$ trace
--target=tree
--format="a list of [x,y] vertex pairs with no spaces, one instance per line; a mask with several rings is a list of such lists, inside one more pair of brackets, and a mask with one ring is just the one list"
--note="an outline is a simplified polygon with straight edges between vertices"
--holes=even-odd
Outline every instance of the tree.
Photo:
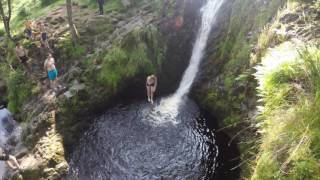
[[71,0],[66,0],[67,15],[68,17],[69,29],[71,34],[73,45],[75,45],[77,43],[78,39],[78,37],[75,26],[73,22],[72,15],[72,4]]
[[9,39],[13,39],[12,38],[10,30],[10,23],[12,10],[11,5],[11,0],[7,0],[6,3],[7,1],[7,10],[8,8],[7,14],[5,13],[3,4],[5,3],[5,0],[0,0],[0,13],[4,26],[6,32]]

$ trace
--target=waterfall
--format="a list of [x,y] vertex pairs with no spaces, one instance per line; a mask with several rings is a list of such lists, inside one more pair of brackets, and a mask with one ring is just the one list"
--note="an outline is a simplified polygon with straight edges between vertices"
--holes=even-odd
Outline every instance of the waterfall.
[[190,62],[188,67],[184,73],[182,80],[179,87],[175,93],[174,96],[175,96],[179,99],[181,98],[189,92],[195,78],[199,69],[199,66],[203,56],[205,48],[206,48],[208,38],[213,25],[215,24],[216,18],[219,10],[223,2],[223,0],[208,0],[207,4],[201,9],[202,15],[202,23],[197,35],[197,38],[194,45],[192,54]]
[[[21,128],[18,124],[18,123],[14,121],[12,115],[8,110],[4,108],[5,109],[0,109],[0,147],[2,148],[9,147],[11,146],[6,145],[7,142],[10,138],[10,142],[12,140],[17,143],[21,133]],[[0,179],[2,179],[6,172],[6,166],[4,162],[2,162],[4,161],[0,162]]]
[[188,94],[198,72],[200,63],[203,57],[204,51],[206,47],[209,35],[212,28],[216,21],[217,15],[220,8],[224,0],[208,0],[206,5],[201,9],[202,17],[202,21],[201,26],[198,32],[197,37],[193,49],[192,54],[189,65],[184,73],[183,77],[180,83],[179,87],[174,94],[167,98],[162,100],[156,110],[160,113],[165,114],[171,117],[165,119],[174,119],[178,114],[179,105],[180,106],[184,96]]
[[[4,122],[6,118],[9,118],[10,114],[10,112],[8,110],[4,109],[0,109],[0,147],[3,148],[8,138],[7,134],[7,130],[5,129]],[[5,164],[4,162],[0,162],[0,179],[2,178],[5,172]]]

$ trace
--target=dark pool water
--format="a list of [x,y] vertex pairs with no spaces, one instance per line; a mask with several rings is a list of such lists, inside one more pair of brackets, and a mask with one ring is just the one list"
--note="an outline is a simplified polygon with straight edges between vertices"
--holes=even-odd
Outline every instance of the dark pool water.
[[211,129],[207,128],[205,119],[202,116],[196,104],[190,100],[186,100],[185,105],[180,107],[178,116],[172,119],[157,112],[155,107],[144,102],[136,103],[126,106],[119,106],[108,111],[103,115],[95,120],[91,127],[86,131],[71,155],[69,175],[65,179],[96,180],[133,180],[174,179],[178,180],[193,179],[212,179],[217,165],[218,147],[215,142],[215,136]]

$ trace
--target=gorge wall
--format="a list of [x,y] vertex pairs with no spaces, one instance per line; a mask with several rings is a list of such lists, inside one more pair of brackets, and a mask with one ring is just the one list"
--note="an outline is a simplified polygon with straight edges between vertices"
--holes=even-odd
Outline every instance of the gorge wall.
[[[39,18],[40,21],[47,20],[52,28],[59,33],[58,38],[49,41],[54,44],[55,57],[62,75],[60,80],[69,90],[56,96],[47,92],[46,85],[40,68],[42,64],[32,63],[41,77],[33,76],[27,80],[13,55],[13,44],[3,41],[1,47],[6,47],[6,51],[1,51],[0,57],[13,65],[14,72],[7,65],[1,64],[0,79],[0,93],[5,95],[9,101],[9,108],[22,125],[23,131],[22,140],[12,152],[16,154],[23,167],[22,176],[26,179],[61,179],[68,170],[68,155],[81,133],[92,123],[88,120],[103,112],[115,102],[128,101],[139,98],[144,98],[144,85],[146,75],[157,72],[160,82],[158,97],[172,93],[177,87],[190,58],[194,41],[199,25],[199,10],[205,1],[193,0],[178,0],[163,4],[156,1],[142,3],[136,2],[130,7],[109,12],[108,16],[93,18],[87,4],[74,4],[75,18],[75,22],[81,36],[80,46],[72,47],[66,29],[56,24],[66,24],[67,20],[55,15],[64,13],[63,6],[59,6],[47,15]],[[256,106],[262,106],[256,90],[259,81],[255,80],[256,67],[266,54],[267,49],[274,47],[294,37],[309,42],[319,34],[317,26],[310,29],[305,28],[313,21],[318,21],[319,13],[314,2],[300,2],[281,0],[229,0],[223,4],[217,23],[210,36],[206,55],[201,66],[201,70],[190,95],[205,109],[217,119],[222,131],[227,133],[236,141],[241,152],[239,168],[243,169],[241,178],[250,177],[261,178],[254,167],[250,167],[246,162],[256,163],[255,154],[259,154],[259,146],[255,144],[260,140],[259,128],[255,127],[259,112]],[[37,44],[21,40],[25,46],[37,52]],[[30,55],[37,60],[38,53]]]

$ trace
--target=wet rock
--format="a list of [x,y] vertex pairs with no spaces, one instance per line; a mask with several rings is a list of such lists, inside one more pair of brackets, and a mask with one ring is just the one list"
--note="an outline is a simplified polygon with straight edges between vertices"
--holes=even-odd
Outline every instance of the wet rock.
[[68,166],[67,162],[63,162],[57,165],[56,166],[55,168],[58,173],[64,175],[62,174],[66,174],[68,171],[69,166]]
[[75,82],[77,83],[74,83],[72,87],[69,89],[72,91],[78,92],[79,91],[84,90],[86,86],[84,85],[86,84],[81,83],[83,84],[79,84],[76,80]]
[[63,23],[66,22],[66,19],[62,17],[59,17],[55,20],[59,23]]
[[300,24],[305,24],[305,21],[301,19],[296,22],[296,23],[302,25]]
[[67,91],[63,94],[66,99],[69,99],[73,97],[73,93],[72,95],[71,91]]
[[81,73],[83,72],[81,68],[75,66],[71,67],[67,74],[60,79],[64,82],[70,82],[75,79],[79,77],[80,77]]
[[286,30],[287,32],[293,30],[295,26],[294,25],[290,25],[286,27]]
[[75,95],[80,91],[84,90],[86,88],[85,84],[81,83],[80,83],[76,80],[74,80],[72,85],[69,89],[69,91],[67,91],[64,93],[64,97],[67,99],[69,99],[73,97]]
[[23,176],[19,173],[16,173],[12,175],[10,179],[13,180],[23,180]]
[[24,180],[33,180],[40,179],[42,170],[41,169],[41,162],[32,155],[28,155],[28,156],[23,158],[21,161],[20,165],[22,170],[21,171],[21,175],[22,175]]
[[117,25],[117,27],[121,27],[125,25],[127,22],[125,21],[120,21]]
[[21,148],[17,150],[15,157],[18,159],[22,158],[28,154],[29,152],[27,148],[25,147],[21,147]]
[[284,15],[281,19],[280,17],[280,21],[281,21],[285,23],[290,23],[296,21],[298,18],[299,20],[299,15],[298,14],[291,13]]
[[52,174],[56,173],[55,169],[53,168],[46,168],[45,170],[44,168],[43,174],[44,172],[44,176],[48,177],[54,175]]

